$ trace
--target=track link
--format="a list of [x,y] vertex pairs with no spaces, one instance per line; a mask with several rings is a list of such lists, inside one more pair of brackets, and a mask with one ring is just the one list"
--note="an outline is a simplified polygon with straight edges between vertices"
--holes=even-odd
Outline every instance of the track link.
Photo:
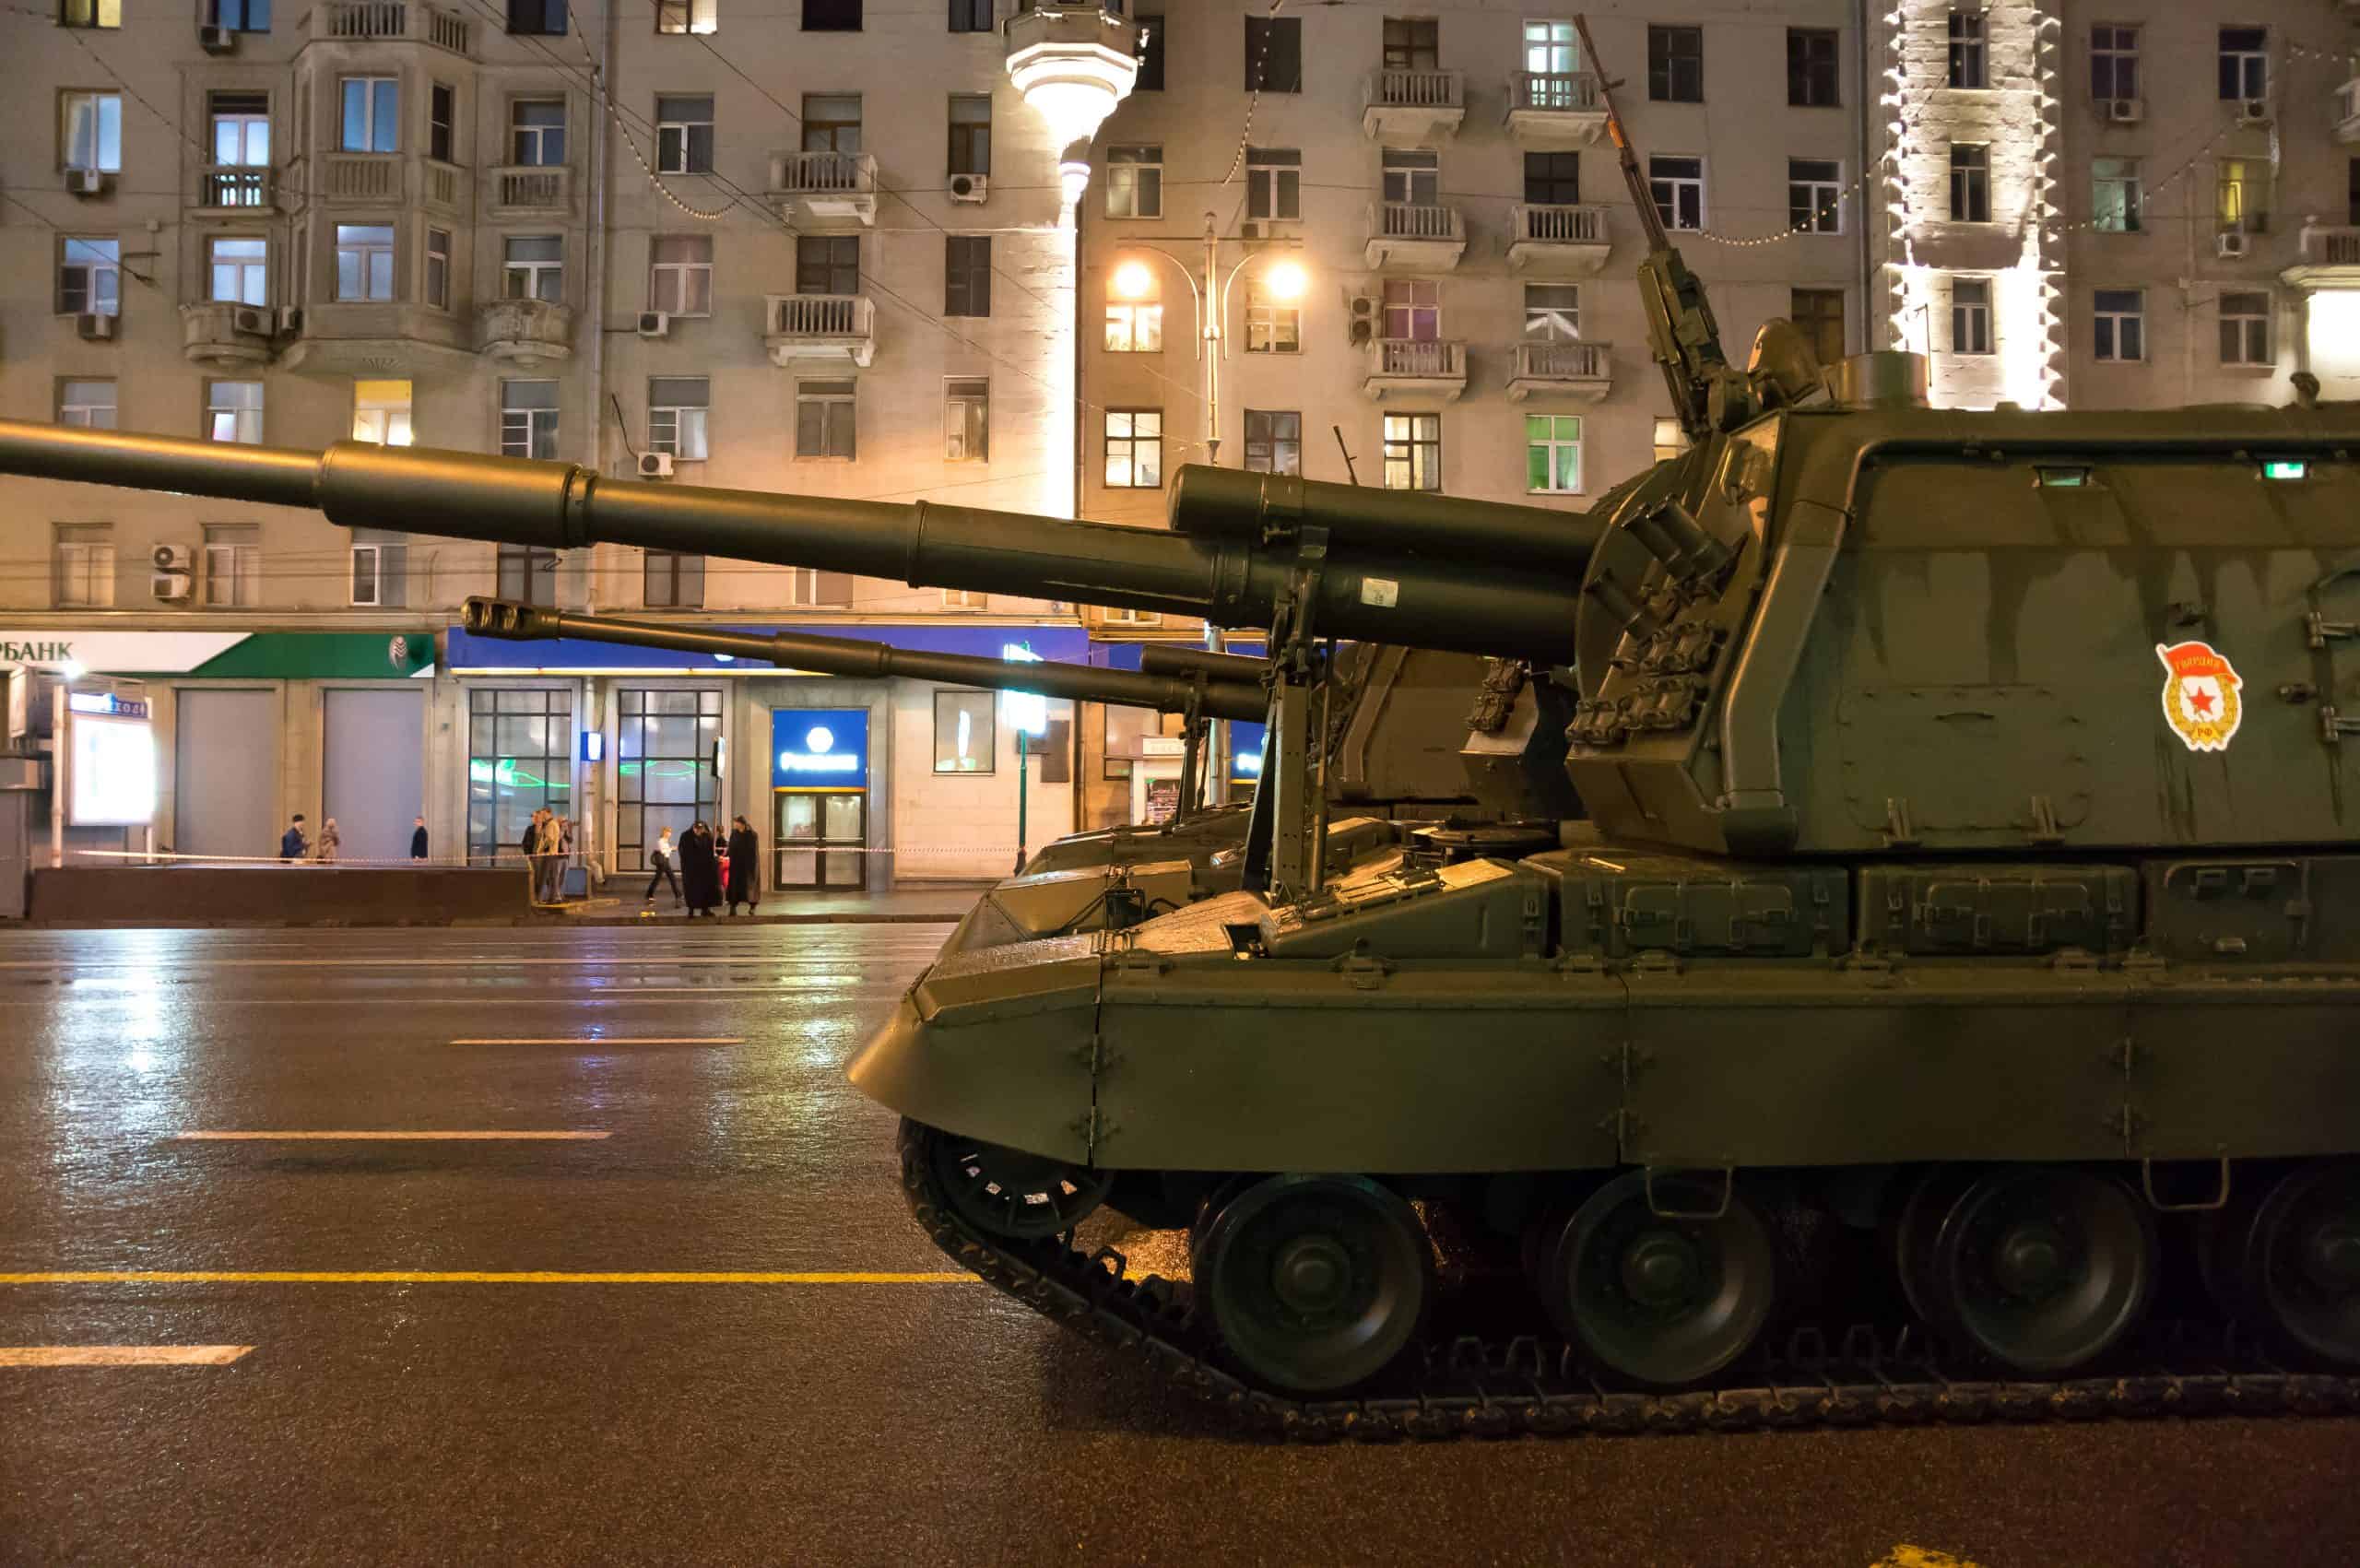
[[1535,1338],[1431,1344],[1408,1387],[1388,1397],[1304,1402],[1254,1387],[1220,1364],[1218,1347],[1189,1308],[1186,1287],[1155,1277],[1129,1279],[1122,1255],[1107,1247],[1087,1254],[1063,1237],[1033,1243],[989,1239],[964,1223],[943,1196],[924,1149],[927,1128],[905,1119],[898,1140],[903,1191],[914,1218],[944,1255],[990,1285],[1055,1322],[1143,1358],[1170,1381],[1226,1410],[1248,1430],[1290,1441],[1664,1433],[1835,1426],[1948,1424],[2215,1416],[2329,1416],[2360,1414],[2360,1377],[2286,1371],[2226,1335],[2186,1327],[2153,1335],[2143,1349],[2155,1364],[2130,1374],[2047,1382],[1953,1375],[1913,1331],[1882,1332],[1864,1325],[1834,1338],[1809,1326],[1793,1332],[1765,1383],[1655,1395],[1611,1390],[1587,1378],[1566,1350]]

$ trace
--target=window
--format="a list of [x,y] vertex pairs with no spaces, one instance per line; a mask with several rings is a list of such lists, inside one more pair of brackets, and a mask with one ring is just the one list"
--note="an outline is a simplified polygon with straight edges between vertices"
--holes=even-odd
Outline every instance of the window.
[[507,238],[504,242],[502,297],[560,302],[563,301],[562,236],[520,236]]
[[650,452],[668,454],[680,461],[704,461],[708,456],[709,377],[655,377],[649,380],[646,445]]
[[348,152],[392,153],[398,150],[398,87],[396,78],[348,77],[341,79],[341,111],[340,148]]
[[1298,220],[1301,217],[1301,150],[1248,147],[1246,155],[1247,218],[1255,219]]
[[2217,221],[2221,231],[2251,234],[2265,232],[2269,222],[2264,197],[2263,174],[2260,167],[2242,159],[2225,159],[2217,164]]
[[655,0],[655,29],[658,33],[707,35],[717,29],[717,0]]
[[1161,409],[1109,410],[1104,413],[1104,483],[1107,488],[1161,489],[1162,485],[1162,432]]
[[991,237],[985,236],[953,235],[946,237],[946,266],[945,315],[958,317],[988,317],[991,313]]
[[64,27],[88,29],[115,29],[121,26],[120,0],[61,0],[59,24]]
[[1439,203],[1439,171],[1438,154],[1428,149],[1386,149],[1381,156],[1381,197],[1386,203],[1432,206]]
[[1302,90],[1301,19],[1293,17],[1248,17],[1245,20],[1245,87],[1248,91],[1265,90],[1276,93],[1296,93]]
[[1953,88],[1981,89],[1988,87],[1986,18],[1980,9],[1965,10],[1954,7],[1948,16],[1948,65],[1947,85]]
[[659,96],[656,100],[658,173],[707,173],[712,172],[714,126],[713,97]]
[[860,242],[856,235],[804,235],[796,238],[796,292],[800,295],[850,296],[859,292]]
[[1542,285],[1528,284],[1524,289],[1524,340],[1528,342],[1575,341],[1580,337],[1580,286],[1573,284]]
[[[704,556],[649,548],[643,555],[643,604],[649,608],[702,609],[704,606]],[[688,693],[667,693],[678,698]]]
[[1988,148],[1981,144],[1953,144],[1950,154],[1949,201],[1948,218],[1957,222],[1987,222],[1990,220]]
[[61,241],[57,308],[60,313],[73,314],[90,313],[114,315],[120,311],[120,241],[110,239],[67,238]]
[[1992,353],[1991,282],[1987,278],[1958,277],[1951,282],[1952,353],[1965,355],[1987,355]]
[[206,242],[210,301],[261,306],[267,304],[266,241],[255,238],[211,238]]
[[554,166],[565,163],[565,106],[562,100],[518,100],[511,103],[512,163],[522,166]]
[[2230,292],[2221,295],[2218,307],[2222,364],[2225,366],[2266,366],[2272,363],[2269,295],[2260,292]]
[[652,241],[649,296],[649,310],[673,315],[703,316],[710,314],[712,299],[713,238],[709,235],[658,235]]
[[551,608],[556,605],[556,576],[558,559],[554,551],[536,547],[504,544],[498,546],[496,571],[497,596]]
[[1106,158],[1105,215],[1109,218],[1158,218],[1162,213],[1162,148],[1159,146],[1116,146],[1108,147]]
[[1438,69],[1438,20],[1432,18],[1387,18],[1383,20],[1382,64],[1386,69],[1416,70]]
[[1566,75],[1581,70],[1577,30],[1571,20],[1524,20],[1522,30],[1525,72],[1547,75]]
[[1247,471],[1296,476],[1302,473],[1302,417],[1300,411],[1268,411],[1247,409],[1245,414],[1245,467]]
[[1570,206],[1580,203],[1579,154],[1572,151],[1528,151],[1523,155],[1524,175],[1524,201],[1529,205]]
[[430,227],[425,232],[425,302],[431,307],[447,310],[450,305],[450,288],[452,237],[448,230]]
[[209,607],[247,607],[257,604],[260,569],[259,527],[254,525],[208,525],[204,526],[204,604]]
[[206,24],[241,32],[268,33],[271,27],[269,0],[209,0],[205,10]]
[[992,106],[990,98],[985,95],[953,94],[949,100],[949,136],[948,167],[949,172],[988,175],[991,166],[991,130]]
[[2139,29],[2131,26],[2100,25],[2092,28],[2092,95],[2096,100],[2135,100],[2140,97],[2138,41]]
[[2093,226],[2097,231],[2125,233],[2141,230],[2142,187],[2138,163],[2135,159],[2114,158],[2093,159]]
[[380,446],[408,446],[410,442],[410,383],[403,380],[359,380],[351,384],[351,438],[356,442],[373,442]]
[[1525,418],[1528,455],[1527,489],[1533,494],[1578,494],[1582,488],[1581,468],[1582,419],[1575,416],[1534,415]]
[[992,773],[996,765],[996,701],[995,693],[938,690],[934,696],[935,773]]
[[1788,94],[1790,107],[1838,107],[1841,103],[1838,72],[1838,33],[1835,29],[1788,29],[1787,34]]
[[412,445],[412,383],[407,380],[363,380],[355,383],[355,407],[352,440],[395,446]]
[[803,30],[860,30],[862,27],[862,0],[803,0]]
[[[1160,299],[1158,276],[1143,266],[1140,275],[1133,275],[1127,267],[1118,268],[1114,281],[1110,281],[1110,297],[1107,303],[1104,345],[1107,352],[1161,353],[1163,308]],[[1145,277],[1137,298],[1125,297],[1119,290],[1133,276]]]
[[949,30],[954,33],[985,33],[996,30],[995,8],[997,0],[950,0]]
[[502,381],[501,384],[501,453],[505,456],[550,460],[557,456],[559,384],[555,380]]
[[1414,341],[1436,341],[1439,336],[1438,284],[1434,280],[1392,278],[1385,279],[1382,293],[1383,313],[1382,337],[1391,340]]
[[513,35],[562,36],[567,29],[566,0],[508,0],[506,30]]
[[1141,15],[1138,19],[1140,33],[1138,73],[1133,91],[1164,91],[1164,17]]
[[350,603],[355,607],[404,607],[407,601],[407,543],[400,535],[381,531],[355,529],[351,555]]
[[1806,233],[1835,234],[1842,232],[1842,179],[1840,163],[1835,160],[1788,159],[1788,193],[1790,230]]
[[2255,100],[2267,96],[2267,28],[2224,27],[2219,29],[2218,95],[2222,100]]
[[791,567],[785,571],[785,603],[799,606],[849,606],[852,602],[852,578],[849,574]]
[[97,380],[68,380],[59,383],[57,423],[63,426],[103,430],[117,429],[116,383],[112,379]]
[[1650,193],[1660,219],[1668,230],[1700,231],[1705,226],[1703,159],[1699,158],[1652,156],[1649,159]]
[[395,230],[391,225],[337,224],[335,230],[336,254],[336,279],[334,298],[340,301],[392,301],[394,294]]
[[1818,362],[1823,366],[1837,364],[1846,357],[1847,346],[1844,292],[1840,289],[1791,289],[1788,317],[1810,345]]
[[208,110],[210,161],[216,165],[232,167],[266,167],[270,161],[270,124],[266,93],[217,92],[209,96]]
[[796,388],[796,456],[806,458],[853,458],[856,454],[856,383],[850,380],[798,382]]
[[215,442],[258,444],[263,442],[264,383],[260,381],[211,381],[206,383],[206,438]]
[[571,783],[576,742],[572,716],[573,689],[563,683],[549,688],[476,689],[469,690],[467,854],[471,861],[490,865],[499,856],[513,857],[535,811],[545,808],[564,815],[572,809]]
[[1691,443],[1677,417],[1656,417],[1653,421],[1652,444],[1654,460],[1658,463],[1673,460],[1690,450]]
[[115,597],[115,567],[112,524],[58,525],[54,548],[55,602],[58,607],[112,607]]
[[429,157],[436,160],[446,163],[455,162],[454,129],[455,118],[455,90],[446,84],[436,82],[430,87]]
[[1703,100],[1704,55],[1702,28],[1693,26],[1650,26],[1648,29],[1648,64],[1649,99],[1656,101],[1699,102]]
[[1437,413],[1387,414],[1382,419],[1384,487],[1392,489],[1440,491],[1441,488],[1440,463],[1440,418]]
[[121,171],[122,98],[118,93],[76,92],[61,94],[62,126],[61,164],[67,169],[117,172]]
[[828,151],[849,155],[858,153],[862,147],[862,98],[856,94],[805,94],[802,100],[801,150],[808,152]]
[[1302,350],[1300,305],[1281,298],[1264,280],[1255,278],[1247,283],[1245,312],[1247,353],[1298,353]]
[[983,378],[949,378],[945,383],[945,460],[952,462],[980,462],[987,459],[989,426],[989,380]]
[[2101,362],[2143,360],[2143,291],[2139,289],[2099,289],[2094,290],[2094,358]]

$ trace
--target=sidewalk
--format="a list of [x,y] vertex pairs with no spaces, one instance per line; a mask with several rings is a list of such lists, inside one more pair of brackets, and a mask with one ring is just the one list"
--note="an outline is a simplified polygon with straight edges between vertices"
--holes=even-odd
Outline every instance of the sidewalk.
[[[762,925],[893,923],[953,923],[962,918],[991,884],[978,882],[916,889],[898,889],[879,893],[852,891],[768,893],[754,914],[716,913],[710,925]],[[611,879],[605,890],[586,899],[535,911],[535,918],[562,920],[580,925],[628,925],[685,922],[689,918],[686,907],[673,900],[668,890],[659,891],[655,904],[642,904],[634,895],[619,894]]]

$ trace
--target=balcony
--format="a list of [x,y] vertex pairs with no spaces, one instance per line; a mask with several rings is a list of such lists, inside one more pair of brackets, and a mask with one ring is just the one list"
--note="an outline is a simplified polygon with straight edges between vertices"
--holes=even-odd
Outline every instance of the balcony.
[[477,309],[476,343],[478,352],[495,360],[528,370],[569,358],[575,313],[565,304],[534,299],[503,299],[483,304]]
[[2335,137],[2341,144],[2360,145],[2360,75],[2336,88],[2334,98]]
[[196,206],[203,212],[226,216],[267,214],[273,207],[275,192],[272,169],[261,166],[207,164],[200,167]]
[[1418,146],[1437,137],[1454,137],[1464,118],[1463,73],[1455,70],[1381,68],[1369,73],[1364,85],[1363,131],[1372,140]]
[[1138,76],[1138,29],[1132,22],[1095,3],[1066,4],[1037,0],[1005,22],[1006,67],[1014,88],[1046,120],[1058,150],[1073,151],[1077,143],[1086,162],[1087,144],[1118,101],[1130,92]]
[[272,356],[273,312],[266,307],[224,302],[207,302],[181,306],[185,358],[195,364],[219,370],[247,370],[266,364]]
[[1504,123],[1510,135],[1521,145],[1542,149],[1572,148],[1593,144],[1603,132],[1607,116],[1599,77],[1591,72],[1539,73],[1518,72],[1510,75]]
[[1611,345],[1587,341],[1521,342],[1515,346],[1514,368],[1506,386],[1511,401],[1522,402],[1533,396],[1596,402],[1603,399],[1611,388]]
[[791,222],[798,217],[820,221],[856,221],[865,227],[874,225],[877,205],[877,164],[874,155],[820,151],[774,153],[770,161],[769,195],[780,205],[782,219]]
[[405,198],[404,157],[396,153],[336,153],[323,154],[320,163],[323,177],[320,195],[330,202],[360,202],[373,205],[400,202]]
[[1507,256],[1513,270],[1540,276],[1574,277],[1596,275],[1609,259],[1611,247],[1606,206],[1594,204],[1568,205],[1516,204],[1511,206],[1511,239]]
[[1380,401],[1389,395],[1453,401],[1465,391],[1467,381],[1465,345],[1462,341],[1419,340],[1377,338],[1366,345],[1363,391],[1371,401]]
[[875,346],[873,301],[867,296],[789,295],[766,297],[764,345],[773,363],[782,368],[807,362],[847,363],[863,368],[871,365]]
[[1437,204],[1383,202],[1368,208],[1368,234],[1364,250],[1366,265],[1372,268],[1397,267],[1414,270],[1450,270],[1456,268],[1467,246],[1463,226],[1457,208]]
[[2300,233],[2300,262],[2281,271],[2281,279],[2290,287],[2305,289],[2323,288],[2342,289],[2360,288],[2360,226],[2322,226],[2307,223]]
[[471,56],[472,26],[460,12],[412,0],[324,0],[310,11],[311,37],[314,41],[348,42],[379,41],[421,42],[464,56]]
[[314,301],[304,307],[300,333],[281,347],[280,366],[285,369],[334,377],[433,378],[466,372],[479,366],[466,322],[452,312],[404,301]]
[[497,166],[486,171],[490,183],[490,205],[493,217],[566,216],[572,209],[571,169],[565,165]]

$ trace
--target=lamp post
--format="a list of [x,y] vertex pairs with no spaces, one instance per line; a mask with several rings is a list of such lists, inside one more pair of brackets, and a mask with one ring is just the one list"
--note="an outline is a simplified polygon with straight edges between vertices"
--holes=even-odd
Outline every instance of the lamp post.
[[[1207,211],[1201,234],[1203,279],[1182,256],[1155,243],[1130,243],[1125,248],[1152,253],[1173,263],[1190,288],[1196,326],[1197,356],[1203,365],[1207,463],[1218,466],[1222,437],[1220,412],[1220,363],[1230,353],[1225,326],[1229,312],[1231,292],[1238,277],[1257,260],[1276,262],[1266,269],[1267,280],[1276,297],[1284,301],[1300,300],[1307,283],[1302,265],[1280,249],[1253,248],[1222,273],[1214,214]],[[1134,259],[1118,264],[1114,276],[1115,292],[1127,299],[1142,299],[1151,286],[1151,275],[1144,262]]]
[[[1046,733],[1047,725],[1045,696],[1010,690],[1003,692],[1000,706],[1015,734],[1018,761],[1017,847],[1014,872],[1021,876],[1027,859],[1027,816],[1029,775],[1029,740]],[[1003,660],[1019,663],[1042,663],[1041,656],[1025,644],[1013,643],[1003,644]]]

